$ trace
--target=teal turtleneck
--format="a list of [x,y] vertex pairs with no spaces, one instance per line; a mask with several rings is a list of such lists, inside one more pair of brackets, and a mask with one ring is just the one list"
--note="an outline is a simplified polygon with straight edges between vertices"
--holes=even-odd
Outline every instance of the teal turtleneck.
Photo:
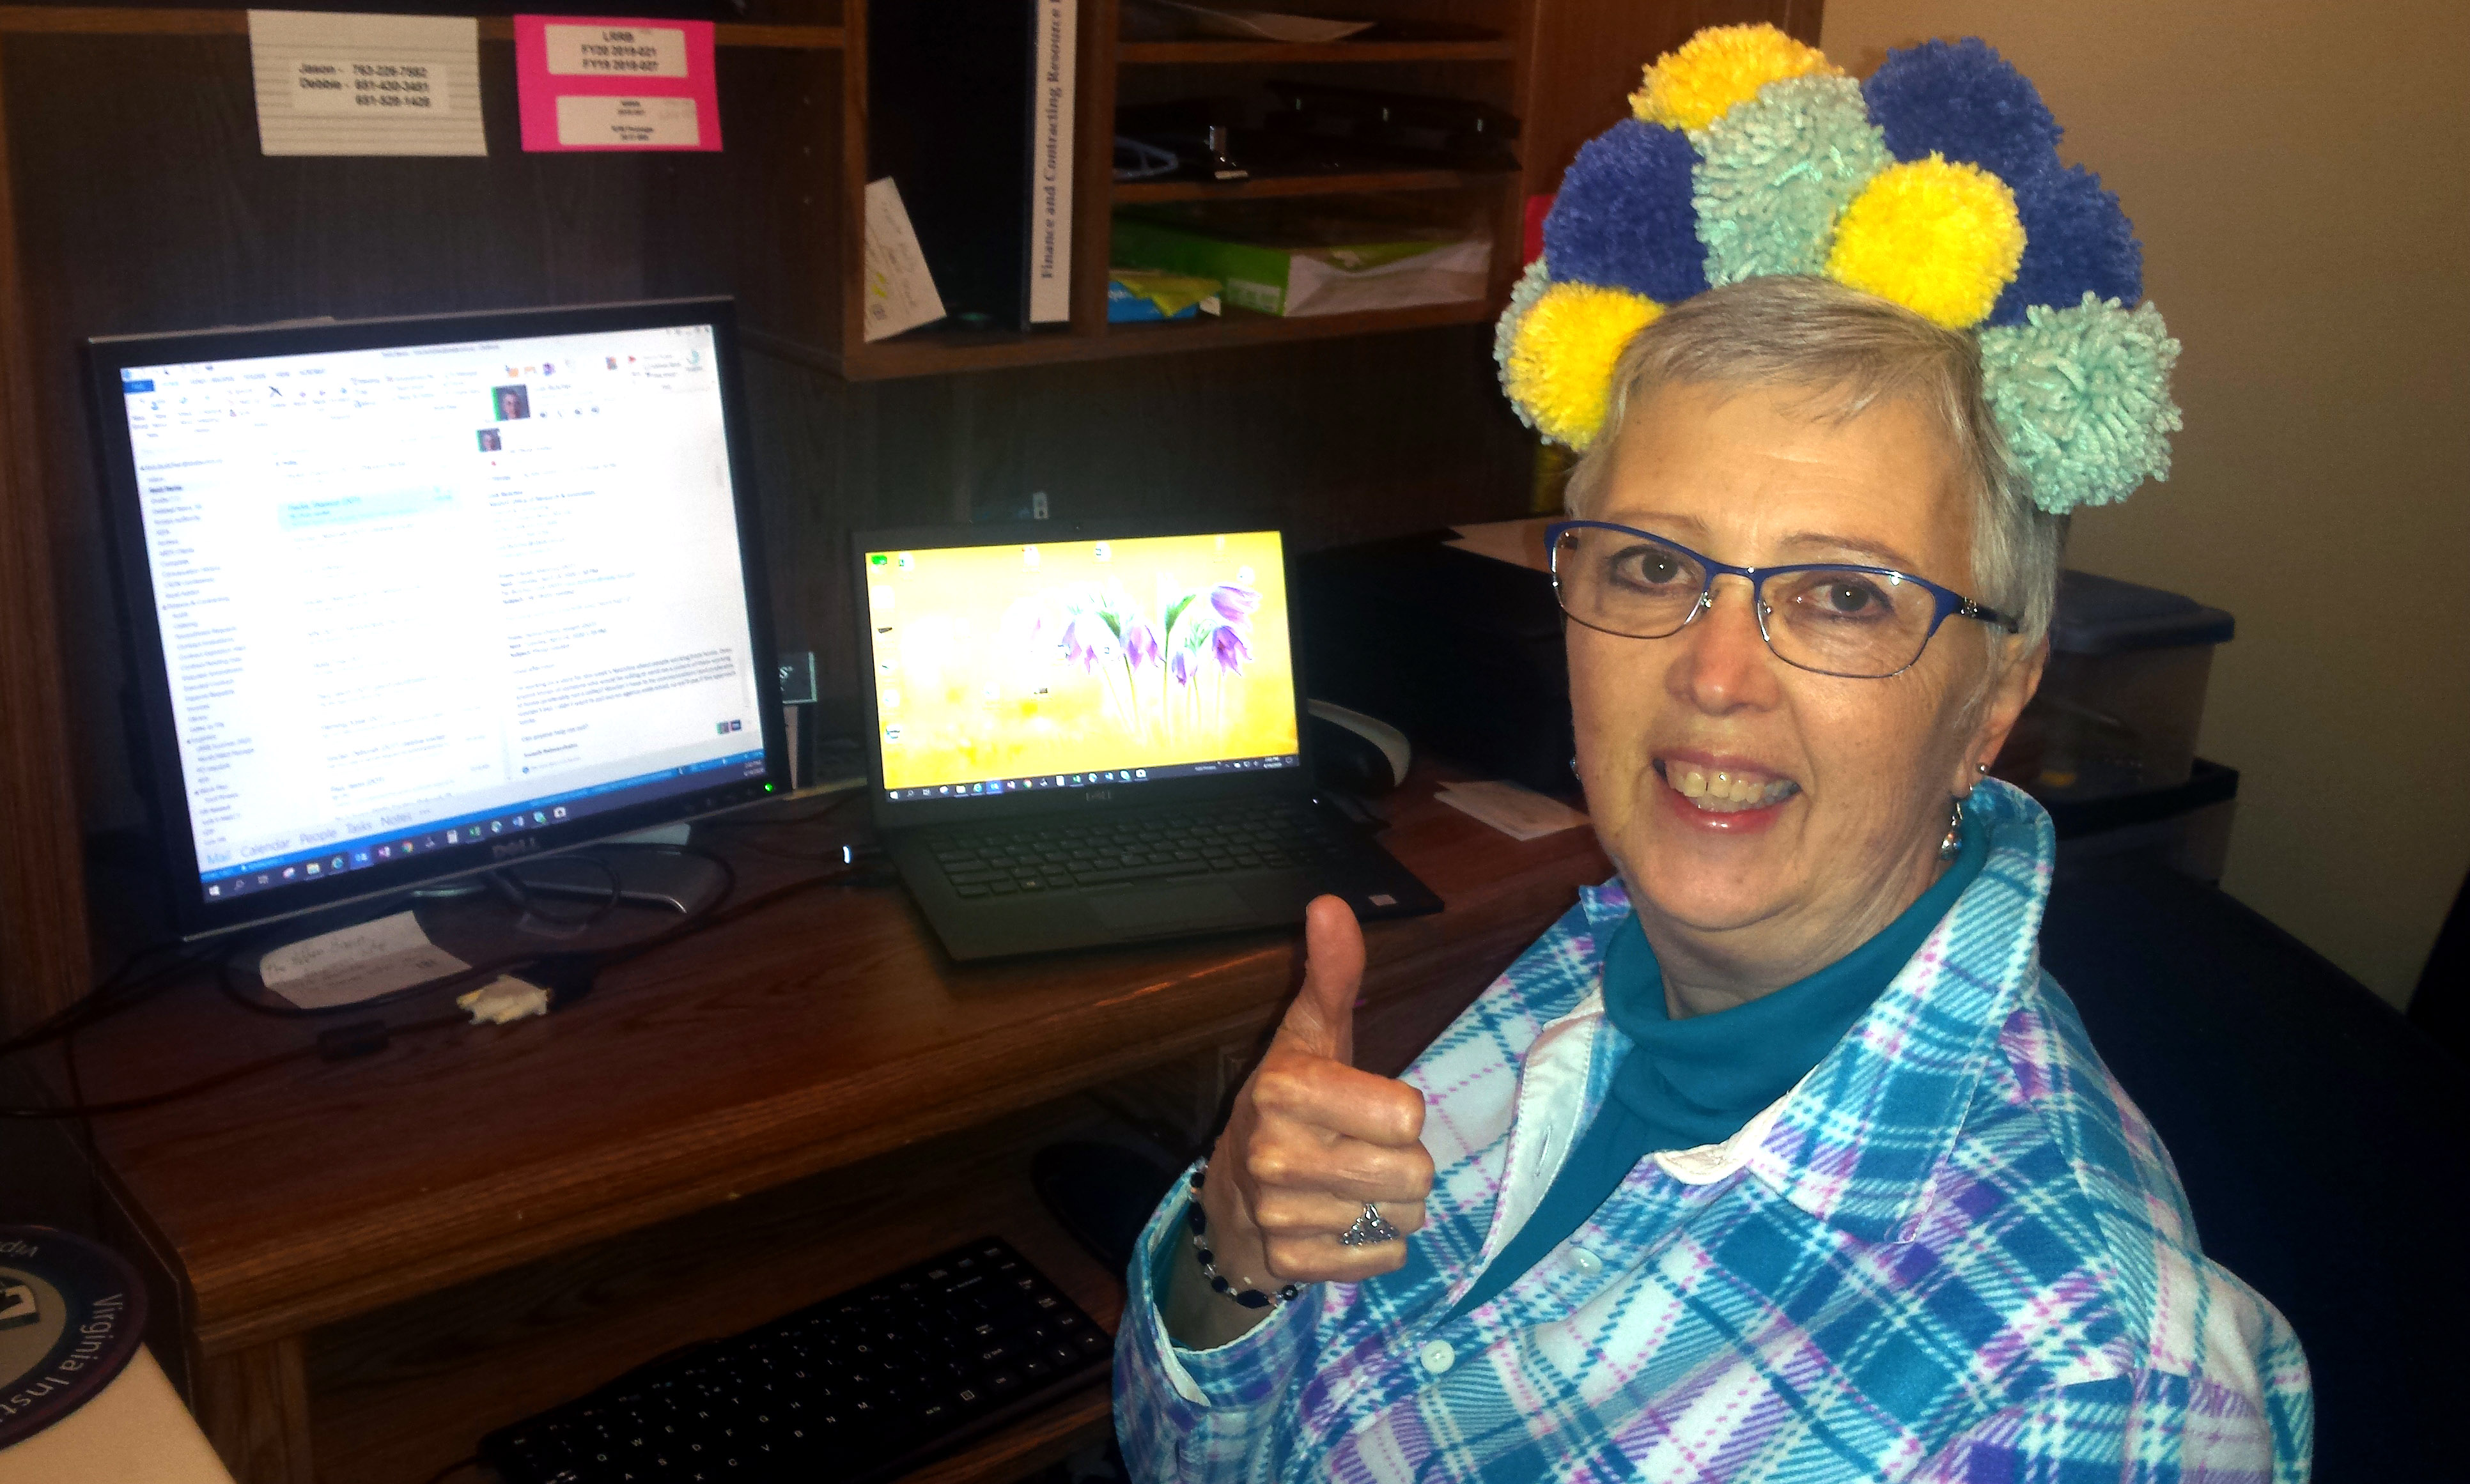
[[1727,1139],[1810,1072],[1904,967],[1981,869],[1988,855],[1987,829],[1964,830],[1957,853],[1940,878],[1883,930],[1838,961],[1777,991],[1720,1011],[1676,1020],[1669,1017],[1661,969],[1634,912],[1622,919],[1604,947],[1602,980],[1606,1015],[1630,1042],[1611,1084],[1609,1098],[1567,1157],[1542,1202],[1452,1313],[1457,1318],[1497,1295],[1579,1228],[1650,1151],[1690,1148]]

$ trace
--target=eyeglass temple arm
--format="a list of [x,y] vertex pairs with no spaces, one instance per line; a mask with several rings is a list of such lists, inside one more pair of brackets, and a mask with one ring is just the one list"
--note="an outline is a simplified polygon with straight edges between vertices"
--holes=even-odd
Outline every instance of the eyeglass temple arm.
[[2020,620],[1969,600],[1965,600],[1953,612],[1953,615],[1970,618],[1990,623],[2011,632],[2020,632]]

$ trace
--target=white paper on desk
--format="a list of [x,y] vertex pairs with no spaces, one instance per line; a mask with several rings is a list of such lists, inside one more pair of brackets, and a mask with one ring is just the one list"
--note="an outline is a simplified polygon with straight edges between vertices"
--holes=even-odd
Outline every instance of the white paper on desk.
[[431,943],[412,912],[407,912],[300,940],[265,954],[258,967],[264,985],[301,1009],[320,1009],[350,1004],[467,970],[471,966]]
[[1589,823],[1588,817],[1538,793],[1503,779],[1443,784],[1437,796],[1439,800],[1521,842],[1527,841]]
[[248,12],[262,152],[268,156],[329,155],[485,155],[476,18],[255,11]]
[[1550,570],[1544,536],[1548,527],[1564,517],[1553,515],[1501,522],[1465,524],[1453,527],[1456,537],[1445,544],[1497,560],[1541,571]]

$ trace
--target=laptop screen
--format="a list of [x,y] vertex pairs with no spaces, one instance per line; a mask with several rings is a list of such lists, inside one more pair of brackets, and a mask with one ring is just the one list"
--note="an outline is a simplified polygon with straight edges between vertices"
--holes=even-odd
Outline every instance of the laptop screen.
[[888,800],[905,800],[1069,788],[1300,766],[1283,552],[1275,530],[1208,535],[870,551],[864,559],[882,779]]

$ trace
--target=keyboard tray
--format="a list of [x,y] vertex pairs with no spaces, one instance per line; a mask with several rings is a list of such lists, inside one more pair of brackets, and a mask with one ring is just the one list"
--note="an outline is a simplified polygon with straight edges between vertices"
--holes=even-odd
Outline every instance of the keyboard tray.
[[480,1455],[513,1484],[681,1484],[831,1479],[855,1484],[893,1479],[1108,1373],[1112,1337],[1004,1241],[988,1237],[734,1336],[698,1344],[655,1359],[581,1398],[488,1435]]

